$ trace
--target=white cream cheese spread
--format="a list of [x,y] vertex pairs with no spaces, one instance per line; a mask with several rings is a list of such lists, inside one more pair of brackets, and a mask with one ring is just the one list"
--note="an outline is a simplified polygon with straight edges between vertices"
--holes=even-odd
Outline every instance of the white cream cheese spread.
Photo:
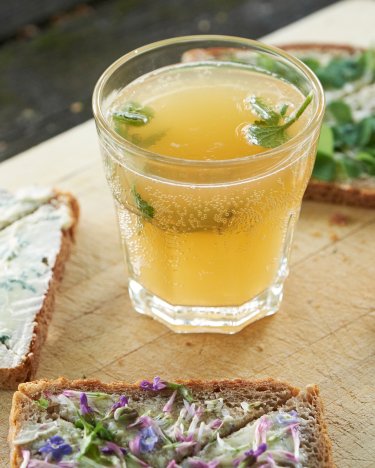
[[14,195],[4,190],[0,190],[0,229],[2,229],[8,225],[33,211],[43,204],[48,202],[54,195],[53,190],[49,188],[35,187],[31,187],[19,190]]
[[0,218],[6,227],[0,230],[0,368],[13,368],[20,364],[28,352],[36,324],[35,319],[37,314],[42,307],[52,276],[52,270],[61,247],[62,230],[70,227],[73,221],[69,207],[62,202],[51,198],[53,192],[47,190],[25,192],[21,197],[20,192],[13,198],[1,192]]

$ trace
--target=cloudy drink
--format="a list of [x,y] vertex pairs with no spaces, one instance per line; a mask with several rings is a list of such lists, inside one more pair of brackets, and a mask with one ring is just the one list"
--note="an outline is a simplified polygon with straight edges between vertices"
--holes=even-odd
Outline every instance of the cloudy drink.
[[[203,63],[192,66],[177,66],[166,68],[142,77],[121,90],[108,111],[108,120],[116,132],[137,146],[167,157],[198,161],[221,161],[252,157],[254,161],[247,174],[241,173],[236,177],[236,168],[224,168],[227,176],[233,175],[231,182],[216,183],[209,170],[197,169],[195,185],[183,180],[179,183],[166,182],[173,168],[161,169],[157,178],[148,176],[146,164],[141,175],[108,157],[107,172],[115,194],[124,249],[131,271],[131,277],[149,291],[168,303],[186,306],[238,306],[261,294],[282,273],[285,254],[286,238],[297,217],[302,196],[310,173],[311,159],[305,157],[299,162],[292,161],[290,150],[281,151],[276,159],[261,155],[268,149],[249,139],[248,127],[262,117],[256,103],[283,114],[280,123],[286,121],[302,104],[305,98],[296,88],[274,77],[249,70],[242,66]],[[289,139],[298,133],[306,124],[309,114],[308,109],[296,122],[285,130]],[[284,164],[289,157],[291,165]]]

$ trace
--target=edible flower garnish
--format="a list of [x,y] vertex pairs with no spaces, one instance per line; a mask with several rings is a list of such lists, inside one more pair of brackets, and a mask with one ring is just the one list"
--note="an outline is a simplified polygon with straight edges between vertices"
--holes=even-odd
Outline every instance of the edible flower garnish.
[[189,468],[216,468],[219,466],[219,462],[215,460],[214,460],[207,462],[199,460],[195,460],[193,459],[189,461]]
[[167,383],[161,380],[160,376],[155,376],[152,382],[145,380],[144,379],[141,383],[139,387],[145,390],[149,390],[158,391],[163,389],[167,387]]
[[127,405],[128,405],[128,399],[126,396],[122,395],[121,395],[119,399],[116,403],[112,405],[111,410],[111,411],[115,412],[114,411],[119,408],[124,407]]
[[267,449],[267,444],[263,443],[255,450],[252,449],[244,452],[244,454],[240,457],[234,461],[234,466],[239,468],[243,468],[251,466],[256,463],[259,456],[264,453]]
[[179,468],[180,465],[177,464],[175,460],[171,460],[168,464],[166,468]]
[[267,436],[267,432],[270,428],[272,426],[272,422],[270,418],[265,415],[264,414],[259,420],[256,426],[255,431],[255,437],[254,442],[256,446],[260,446],[262,444],[266,443]]
[[193,401],[193,397],[189,389],[185,386],[181,384],[171,382],[163,381],[159,376],[155,376],[152,382],[145,380],[141,382],[140,386],[143,390],[147,390],[158,391],[167,388],[174,390],[176,390],[180,393],[182,397],[190,403]]
[[83,391],[80,395],[80,410],[82,415],[85,415],[93,413],[93,409],[89,406],[87,396]]
[[129,442],[129,447],[131,451],[134,455],[138,455],[142,452],[150,452],[154,450],[154,448],[158,441],[158,437],[154,430],[150,425],[141,429],[140,433],[134,438]]
[[158,441],[158,437],[155,432],[151,426],[142,429],[141,432],[140,446],[141,452],[151,452],[154,448]]
[[163,412],[166,413],[171,413],[173,405],[177,392],[177,390],[175,390],[170,398],[163,408]]
[[49,438],[43,446],[38,449],[39,453],[47,455],[45,461],[53,460],[59,463],[64,456],[72,453],[72,448],[69,444],[65,443],[64,439],[59,436],[54,436]]
[[110,455],[114,454],[118,456],[121,459],[123,459],[123,456],[127,454],[127,450],[123,447],[120,446],[113,442],[107,441],[109,442],[106,442],[105,446],[101,448],[101,452],[106,455]]

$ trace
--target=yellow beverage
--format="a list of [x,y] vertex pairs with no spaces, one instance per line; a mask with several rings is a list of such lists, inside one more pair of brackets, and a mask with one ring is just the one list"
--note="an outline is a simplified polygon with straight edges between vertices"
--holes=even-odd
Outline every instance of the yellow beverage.
[[[165,68],[144,76],[116,92],[108,109],[108,124],[133,144],[150,152],[170,158],[170,165],[140,159],[139,164],[124,165],[108,153],[104,153],[106,171],[116,202],[124,251],[128,261],[130,277],[151,294],[170,304],[181,306],[234,307],[247,303],[284,279],[287,271],[287,258],[293,226],[298,216],[301,199],[311,172],[313,161],[308,152],[314,152],[314,144],[282,149],[268,158],[267,148],[250,143],[246,133],[248,126],[258,119],[249,102],[257,96],[277,111],[287,104],[286,118],[304,102],[303,94],[295,87],[270,75],[262,74],[239,65],[201,63],[193,66],[181,65]],[[113,114],[130,102],[153,111],[146,125],[130,125],[113,118]],[[309,108],[287,131],[290,138],[299,133],[308,123],[311,113]],[[225,161],[238,159],[240,163],[225,166]],[[247,166],[241,165],[241,159],[252,159]],[[182,159],[189,160],[185,166],[177,163]]]

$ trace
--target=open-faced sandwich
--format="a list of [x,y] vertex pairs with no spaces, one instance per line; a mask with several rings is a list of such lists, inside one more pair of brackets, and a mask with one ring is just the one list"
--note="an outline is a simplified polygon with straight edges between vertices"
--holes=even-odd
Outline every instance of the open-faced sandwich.
[[288,467],[333,468],[330,440],[327,435],[319,392],[316,386],[309,386],[303,391],[286,383],[270,379],[247,381],[241,380],[168,382],[156,377],[152,380],[130,385],[122,382],[106,384],[93,380],[70,381],[62,378],[53,381],[43,380],[20,385],[14,396],[10,420],[11,468],[24,468],[75,467],[79,468],[108,466],[125,468],[148,467],[163,468]]
[[[375,50],[367,50],[346,46],[323,44],[296,44],[280,46],[307,64],[316,74],[322,83],[326,96],[327,106],[313,174],[305,194],[306,199],[375,208]],[[282,76],[286,71],[267,55],[256,56],[244,50],[224,48],[213,48],[211,49],[193,49],[183,54],[182,61],[187,62],[211,60],[234,61],[255,66],[288,80],[289,76]]]
[[46,337],[48,324],[51,317],[54,301],[55,290],[62,277],[65,262],[70,252],[74,236],[74,232],[78,217],[78,204],[71,195],[48,189],[30,188],[13,194],[0,190],[0,388],[16,388],[18,384],[34,377],[39,360],[41,347]]

